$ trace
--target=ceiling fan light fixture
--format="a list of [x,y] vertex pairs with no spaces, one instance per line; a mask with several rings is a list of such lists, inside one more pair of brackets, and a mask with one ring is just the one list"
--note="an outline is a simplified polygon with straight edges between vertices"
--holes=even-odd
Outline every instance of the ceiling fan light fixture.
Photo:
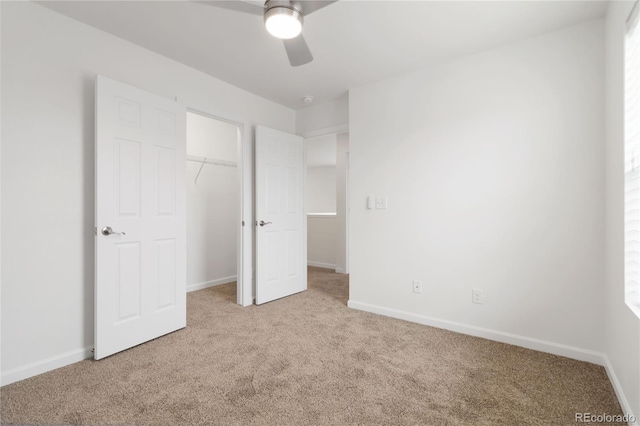
[[265,13],[264,18],[265,26],[268,32],[273,36],[280,39],[291,39],[296,37],[301,33],[303,20],[301,13],[293,8],[284,6],[277,6],[269,8]]

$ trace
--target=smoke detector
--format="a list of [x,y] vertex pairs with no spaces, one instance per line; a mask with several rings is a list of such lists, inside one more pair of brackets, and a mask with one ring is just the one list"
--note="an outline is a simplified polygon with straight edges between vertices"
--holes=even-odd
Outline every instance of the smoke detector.
[[314,97],[309,95],[303,97],[303,101],[306,103],[312,103],[314,99]]

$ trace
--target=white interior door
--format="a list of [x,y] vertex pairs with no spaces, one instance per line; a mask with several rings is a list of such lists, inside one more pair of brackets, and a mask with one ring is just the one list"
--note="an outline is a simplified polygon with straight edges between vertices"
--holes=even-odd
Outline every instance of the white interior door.
[[95,359],[103,358],[186,326],[186,207],[185,184],[186,142],[186,108],[169,100],[98,75],[96,86],[96,266],[95,289]]
[[256,133],[256,304],[260,304],[306,290],[307,286],[307,275],[306,220],[304,212],[304,167],[303,138],[260,126],[256,126]]

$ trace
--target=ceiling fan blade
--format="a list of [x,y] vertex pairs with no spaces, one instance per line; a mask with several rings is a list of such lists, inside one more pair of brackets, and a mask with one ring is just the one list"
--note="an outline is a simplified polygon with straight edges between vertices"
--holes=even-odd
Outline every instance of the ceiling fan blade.
[[263,16],[264,12],[264,5],[249,1],[241,0],[192,0],[192,1],[210,6],[246,13]]
[[284,46],[288,56],[291,66],[295,67],[306,64],[312,61],[313,57],[302,35],[300,35],[292,39],[287,39],[283,40]]
[[299,5],[302,10],[302,12],[305,17],[312,13],[337,1],[338,0],[300,0],[295,3]]

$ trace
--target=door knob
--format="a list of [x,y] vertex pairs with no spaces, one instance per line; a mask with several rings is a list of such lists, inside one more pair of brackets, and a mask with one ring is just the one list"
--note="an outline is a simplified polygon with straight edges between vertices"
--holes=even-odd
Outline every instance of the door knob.
[[266,225],[273,223],[271,222],[265,222],[261,220],[259,223],[260,226],[262,227]]
[[101,233],[106,236],[108,236],[113,234],[124,235],[122,236],[127,235],[123,232],[114,232],[112,228],[109,226],[105,226],[107,227],[102,228]]

